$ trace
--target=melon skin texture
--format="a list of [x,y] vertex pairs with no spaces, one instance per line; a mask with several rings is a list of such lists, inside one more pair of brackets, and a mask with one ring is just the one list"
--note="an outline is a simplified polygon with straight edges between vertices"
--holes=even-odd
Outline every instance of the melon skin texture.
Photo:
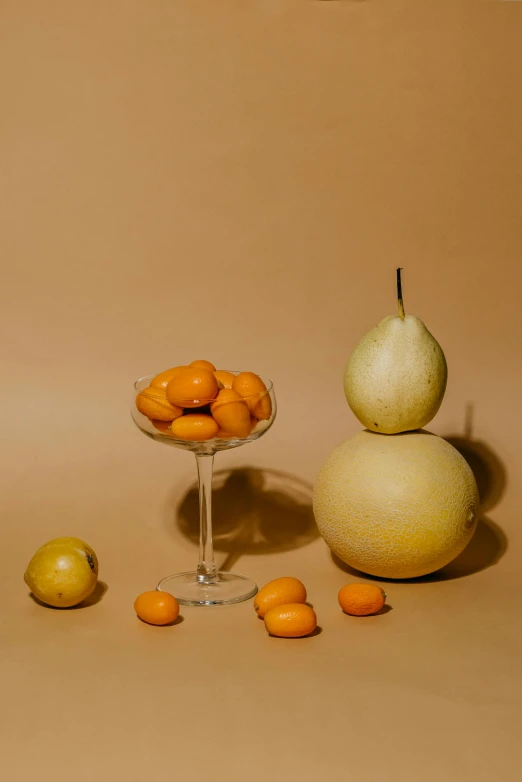
[[337,446],[327,459],[317,478],[314,488],[313,508],[318,529],[331,550],[345,563],[358,570],[374,576],[393,579],[413,578],[436,571],[457,557],[469,542],[476,528],[479,502],[477,486],[469,465],[453,446],[437,436],[423,430],[388,436],[364,430]]

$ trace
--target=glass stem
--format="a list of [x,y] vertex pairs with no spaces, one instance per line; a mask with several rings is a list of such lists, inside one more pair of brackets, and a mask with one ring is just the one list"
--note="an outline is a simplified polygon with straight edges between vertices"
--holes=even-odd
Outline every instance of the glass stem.
[[200,532],[200,541],[199,560],[197,570],[197,580],[208,584],[215,583],[218,579],[214,556],[212,534],[211,500],[213,467],[214,454],[196,454],[196,458],[198,470],[199,486]]

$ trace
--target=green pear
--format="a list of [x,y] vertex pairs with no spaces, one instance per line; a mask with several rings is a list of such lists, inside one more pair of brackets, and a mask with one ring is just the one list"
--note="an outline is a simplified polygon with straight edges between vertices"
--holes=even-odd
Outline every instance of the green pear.
[[401,274],[397,269],[398,316],[387,316],[361,339],[349,359],[344,376],[344,388],[347,401],[354,414],[367,429],[380,433],[393,434],[422,428],[436,415],[444,396],[447,380],[447,367],[445,357],[441,347],[420,319],[412,315],[405,315],[402,297]]

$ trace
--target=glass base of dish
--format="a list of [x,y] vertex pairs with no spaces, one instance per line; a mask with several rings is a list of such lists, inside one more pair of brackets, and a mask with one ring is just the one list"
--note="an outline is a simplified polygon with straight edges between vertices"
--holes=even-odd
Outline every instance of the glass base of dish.
[[215,580],[202,580],[196,571],[175,574],[164,578],[157,585],[156,590],[171,593],[183,605],[228,605],[244,601],[254,596],[258,590],[256,583],[252,580],[243,576],[226,572],[218,572]]

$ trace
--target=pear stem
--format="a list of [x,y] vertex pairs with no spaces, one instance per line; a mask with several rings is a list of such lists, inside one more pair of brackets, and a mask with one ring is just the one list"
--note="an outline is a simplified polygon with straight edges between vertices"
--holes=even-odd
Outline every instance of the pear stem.
[[402,293],[401,272],[402,268],[397,268],[397,287],[398,303],[398,307],[399,317],[404,320],[405,316],[404,304],[403,303]]

